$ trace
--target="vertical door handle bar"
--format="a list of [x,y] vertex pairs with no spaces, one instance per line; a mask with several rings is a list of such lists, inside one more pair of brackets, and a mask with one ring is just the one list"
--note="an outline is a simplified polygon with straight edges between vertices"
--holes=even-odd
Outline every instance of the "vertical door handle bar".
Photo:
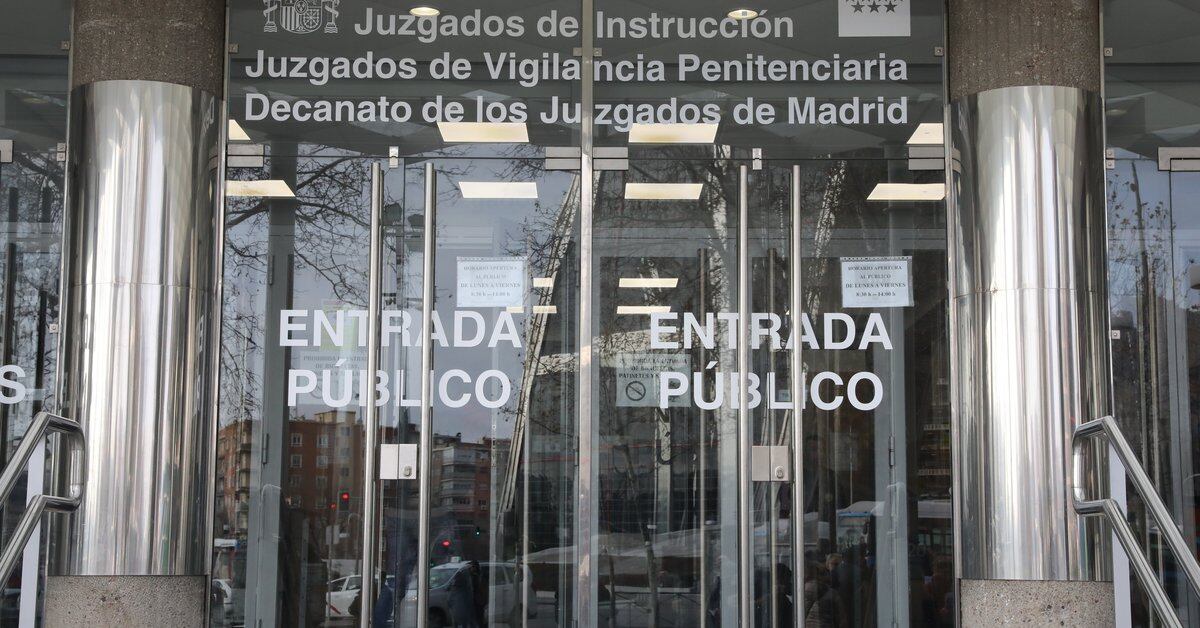
[[793,491],[790,518],[793,564],[793,617],[799,622],[805,611],[804,600],[804,536],[803,489],[804,485],[802,445],[803,441],[804,371],[802,357],[803,300],[802,295],[802,241],[800,165],[793,165],[791,177],[791,201],[790,302],[791,335],[794,339],[791,351],[791,400],[793,405],[791,426],[792,436]]
[[738,377],[737,455],[739,470],[738,510],[739,588],[740,626],[752,626],[752,612],[754,596],[753,567],[753,531],[751,459],[751,413],[748,400],[749,373],[750,369],[749,324],[751,303],[750,294],[750,257],[748,247],[748,165],[741,164],[738,173],[738,308],[736,348]]
[[431,332],[435,293],[434,263],[436,236],[436,173],[432,163],[426,162],[424,171],[425,179],[425,210],[423,244],[423,251],[421,343],[421,376],[419,442],[418,499],[417,626],[428,626],[429,563],[430,545],[431,488],[430,479],[432,460],[432,379],[433,357]]
[[360,581],[360,628],[370,628],[376,589],[374,576],[377,553],[378,514],[377,509],[378,495],[379,409],[376,402],[379,393],[375,384],[380,365],[380,322],[382,306],[382,219],[383,191],[382,172],[379,162],[372,162],[370,170],[371,185],[370,196],[368,321],[367,358],[366,371],[369,382],[364,415],[365,442],[362,565]]

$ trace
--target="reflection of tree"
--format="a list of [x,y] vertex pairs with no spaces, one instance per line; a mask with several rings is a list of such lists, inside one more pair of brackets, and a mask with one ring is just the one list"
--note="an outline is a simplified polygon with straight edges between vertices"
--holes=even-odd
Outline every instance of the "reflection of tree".
[[[1154,161],[1121,160],[1116,169],[1109,172],[1107,194],[1109,232],[1108,245],[1110,308],[1114,327],[1130,335],[1125,341],[1113,344],[1114,396],[1117,412],[1141,457],[1162,481],[1169,481],[1169,472],[1161,462],[1171,439],[1159,437],[1159,432],[1170,420],[1171,410],[1167,396],[1170,379],[1161,376],[1167,371],[1166,344],[1170,342],[1169,317],[1162,307],[1185,297],[1186,284],[1177,292],[1171,269],[1173,252],[1171,238],[1174,226],[1169,204],[1169,175],[1159,172]],[[1143,542],[1149,546],[1152,541],[1149,528],[1142,528]]]
[[[3,291],[5,314],[3,337],[4,363],[19,365],[27,373],[22,383],[30,389],[41,389],[46,396],[27,405],[3,406],[1,420],[9,440],[20,437],[31,418],[46,402],[53,406],[53,396],[56,338],[47,334],[48,323],[56,319],[59,295],[59,266],[63,195],[63,164],[56,159],[55,153],[16,152],[13,163],[1,168],[6,229],[0,242],[3,246],[0,259],[4,265]],[[13,414],[23,407],[30,410],[18,417]]]

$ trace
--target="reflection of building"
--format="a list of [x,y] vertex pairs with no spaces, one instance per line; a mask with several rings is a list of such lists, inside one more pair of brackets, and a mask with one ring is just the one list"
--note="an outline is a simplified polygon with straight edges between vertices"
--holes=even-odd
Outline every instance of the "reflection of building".
[[[331,410],[288,421],[283,450],[284,478],[280,493],[280,505],[289,517],[306,520],[318,555],[329,560],[357,560],[358,532],[362,508],[363,432],[356,413]],[[215,505],[218,533],[227,538],[246,540],[249,493],[262,487],[251,487],[251,452],[256,422],[241,420],[226,425],[218,431],[216,467],[218,490]],[[382,438],[388,438],[389,428],[384,428]]]
[[489,509],[492,492],[492,468],[503,468],[507,465],[508,439],[483,438],[479,443],[464,442],[459,434],[453,437],[441,436],[436,438],[431,469],[431,486],[437,496],[437,507],[458,526],[474,526],[482,531],[488,529]]
[[247,532],[253,423],[248,420],[239,420],[223,426],[218,430],[216,461],[216,481],[218,490],[215,499],[215,516],[218,533],[228,538],[244,539]]

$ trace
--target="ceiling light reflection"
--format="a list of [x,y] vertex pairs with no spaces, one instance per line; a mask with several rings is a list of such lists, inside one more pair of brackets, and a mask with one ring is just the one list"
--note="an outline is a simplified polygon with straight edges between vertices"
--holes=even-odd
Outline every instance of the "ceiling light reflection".
[[527,143],[529,140],[526,123],[462,122],[437,122],[438,127],[444,142],[453,143],[475,142],[480,143]]
[[282,180],[265,180],[237,181],[231,180],[226,182],[226,197],[253,197],[276,198],[294,198],[294,194],[286,182]]
[[889,201],[940,201],[946,198],[946,187],[944,183],[921,184],[907,183],[878,183],[868,197],[868,201],[884,202]]
[[698,200],[704,185],[699,183],[625,183],[624,198],[630,200]]

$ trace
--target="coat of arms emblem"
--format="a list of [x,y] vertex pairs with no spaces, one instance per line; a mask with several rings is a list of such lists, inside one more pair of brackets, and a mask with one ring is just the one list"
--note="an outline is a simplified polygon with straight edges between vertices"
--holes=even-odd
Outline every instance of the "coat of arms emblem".
[[313,32],[324,26],[324,33],[338,33],[336,21],[339,15],[338,6],[341,0],[263,0],[264,7],[263,14],[265,18],[264,32],[277,32],[281,26],[283,30],[296,34],[305,34]]

